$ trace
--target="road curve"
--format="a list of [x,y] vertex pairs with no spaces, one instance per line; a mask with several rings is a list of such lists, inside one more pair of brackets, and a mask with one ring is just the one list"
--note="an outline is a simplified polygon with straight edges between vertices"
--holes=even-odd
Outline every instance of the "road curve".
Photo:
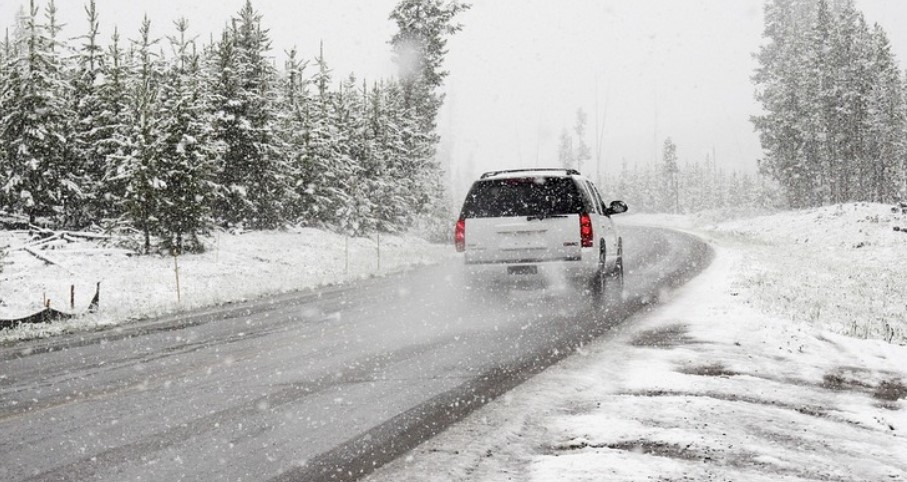
[[286,294],[254,302],[137,323],[104,332],[71,335],[0,347],[0,447],[2,480],[347,480],[359,478],[411,448],[595,338],[604,335],[630,315],[655,302],[663,290],[684,283],[708,265],[713,253],[704,242],[685,234],[653,228],[623,228],[627,278],[625,297],[601,309],[553,279],[548,287],[512,286],[493,290],[464,288],[461,267],[457,262],[316,291]]

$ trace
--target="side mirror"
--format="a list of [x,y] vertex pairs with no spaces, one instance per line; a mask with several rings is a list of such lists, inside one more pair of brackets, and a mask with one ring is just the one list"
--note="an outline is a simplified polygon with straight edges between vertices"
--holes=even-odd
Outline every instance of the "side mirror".
[[610,216],[610,215],[623,213],[627,211],[628,207],[626,203],[618,200],[619,201],[612,201],[609,207],[605,209],[605,214]]

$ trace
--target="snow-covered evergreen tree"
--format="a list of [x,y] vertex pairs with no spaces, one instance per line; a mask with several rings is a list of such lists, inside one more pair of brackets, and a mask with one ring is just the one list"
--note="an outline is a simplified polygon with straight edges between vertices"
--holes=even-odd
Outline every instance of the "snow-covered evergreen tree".
[[151,249],[151,235],[159,231],[159,192],[165,186],[160,163],[165,152],[160,93],[164,74],[160,57],[156,50],[159,39],[152,38],[150,20],[145,16],[140,29],[139,39],[132,42],[133,53],[130,57],[132,75],[126,81],[125,97],[127,102],[126,123],[124,130],[116,134],[122,150],[120,154],[112,156],[112,160],[118,163],[115,181],[120,181],[125,187],[122,199],[126,218],[144,234],[144,250],[147,254]]
[[317,226],[328,227],[337,225],[337,213],[343,208],[342,204],[349,201],[340,186],[346,174],[339,150],[337,124],[333,121],[335,117],[333,95],[331,91],[331,71],[324,56],[323,47],[315,60],[317,69],[310,81],[315,89],[314,96],[307,110],[308,118],[308,131],[301,170],[301,176],[305,183],[305,189],[302,194],[303,216],[307,223]]
[[78,204],[69,206],[67,216],[69,225],[79,227],[98,221],[103,204],[104,180],[107,162],[107,154],[104,144],[112,135],[107,117],[106,106],[101,96],[100,85],[104,80],[105,58],[103,48],[99,43],[99,21],[95,1],[91,0],[85,8],[89,27],[87,34],[77,38],[81,42],[75,58],[75,66],[71,78],[71,102],[75,117],[72,136],[76,170],[75,174],[84,196]]
[[558,161],[559,165],[565,168],[574,169],[576,168],[576,153],[573,144],[573,140],[565,127],[560,134],[558,148]]
[[398,144],[398,131],[390,113],[387,89],[387,85],[383,83],[375,83],[370,90],[366,104],[367,138],[371,141],[372,153],[364,170],[369,176],[367,188],[372,221],[376,230],[384,232],[396,232],[406,226],[401,212],[406,203],[404,194],[400,188],[399,180],[395,178],[392,168]]
[[833,164],[835,169],[824,177],[835,179],[831,190],[831,199],[825,202],[843,202],[861,199],[866,190],[863,186],[868,165],[865,134],[868,117],[868,96],[874,82],[872,68],[872,43],[869,30],[863,17],[850,0],[840,0],[833,37],[834,44],[830,57],[834,73],[834,95],[826,95],[826,103],[835,106],[831,129],[835,132],[837,159]]
[[907,149],[905,135],[907,131],[907,117],[901,73],[892,53],[890,43],[883,29],[876,25],[872,33],[874,51],[872,66],[874,83],[867,97],[868,126],[867,133],[867,157],[871,163],[867,172],[870,190],[864,198],[877,202],[890,202],[897,199],[905,176],[904,161],[907,156]]
[[131,123],[127,92],[127,83],[131,77],[130,63],[121,48],[119,33],[115,28],[101,66],[101,74],[96,87],[97,96],[101,106],[93,118],[92,129],[98,135],[93,145],[86,146],[90,155],[103,164],[98,185],[89,187],[90,197],[89,204],[94,217],[99,220],[114,220],[123,218],[125,214],[125,198],[127,186],[127,179],[120,175],[121,161],[127,153],[129,128]]
[[439,91],[448,72],[443,69],[443,64],[448,37],[461,30],[463,26],[455,22],[456,16],[471,6],[456,0],[400,0],[390,15],[390,19],[396,23],[398,30],[391,39],[400,73],[400,78],[405,108],[414,110],[420,118],[420,128],[426,132],[434,132],[437,115],[445,97]]
[[214,164],[218,151],[211,128],[209,99],[206,94],[195,44],[188,37],[188,20],[182,19],[175,22],[177,34],[169,39],[175,56],[163,78],[160,103],[161,113],[160,130],[162,149],[157,165],[158,178],[156,200],[157,229],[166,247],[177,253],[201,250],[198,234],[207,232],[212,225],[211,208],[217,191],[213,184]]
[[406,122],[399,126],[407,160],[405,177],[417,181],[412,187],[415,194],[415,202],[412,206],[414,218],[428,225],[422,229],[446,233],[448,229],[449,206],[440,166],[434,158],[439,139],[436,130],[437,116],[445,97],[440,91],[447,73],[442,67],[448,38],[463,28],[454,18],[471,6],[456,0],[401,0],[390,14],[398,29],[391,40],[399,70],[399,79]]
[[3,96],[4,110],[0,115],[0,143],[5,152],[6,174],[2,188],[11,208],[24,213],[32,223],[41,215],[58,221],[69,203],[75,202],[81,195],[79,186],[72,173],[72,151],[69,144],[71,127],[69,122],[71,118],[66,100],[69,87],[63,78],[60,46],[56,37],[59,29],[55,16],[56,10],[53,2],[49,3],[46,12],[46,23],[40,23],[38,6],[31,0],[22,25],[21,35],[14,39],[11,58],[7,63],[5,92]]
[[331,97],[332,103],[329,120],[333,125],[335,155],[329,187],[334,206],[330,214],[333,218],[332,224],[340,231],[351,234],[360,234],[365,229],[359,229],[368,211],[360,212],[361,200],[357,199],[360,186],[364,179],[361,163],[364,157],[369,155],[368,148],[363,130],[364,122],[360,115],[361,100],[357,99],[356,83],[354,78],[341,83],[337,92]]
[[662,163],[660,171],[662,180],[661,201],[662,209],[670,213],[680,213],[680,200],[679,183],[680,179],[678,161],[676,151],[676,146],[669,136],[664,142],[662,156]]
[[781,184],[792,206],[797,207],[858,200],[891,201],[896,197],[904,171],[904,139],[904,133],[903,89],[897,67],[883,30],[879,26],[871,31],[852,0],[773,0],[766,5],[765,34],[768,43],[761,48],[757,58],[760,64],[754,79],[757,86],[757,98],[762,104],[764,113],[753,118],[765,153],[760,168]]
[[248,0],[225,32],[217,50],[218,77],[214,87],[215,130],[217,138],[224,146],[223,160],[218,169],[218,183],[226,188],[225,195],[217,207],[217,213],[224,222],[231,224],[242,224],[255,228],[275,228],[284,220],[286,195],[289,188],[287,174],[289,170],[280,136],[275,132],[278,111],[275,105],[277,90],[276,72],[267,54],[270,49],[269,33],[261,27],[261,17]]
[[802,88],[805,82],[805,73],[802,68],[807,49],[806,40],[801,33],[811,31],[815,14],[814,0],[773,0],[766,3],[764,12],[765,24],[764,36],[769,43],[761,47],[757,55],[759,66],[753,79],[757,87],[756,99],[762,103],[764,113],[753,117],[753,122],[759,134],[765,156],[760,163],[760,169],[778,180],[788,192],[791,204],[795,207],[809,205],[812,201],[810,194],[814,189],[815,174],[807,163],[801,148],[806,142],[799,123],[808,117],[804,104],[808,99]]
[[369,124],[369,93],[366,82],[359,83],[352,74],[342,86],[345,96],[348,113],[347,131],[348,135],[349,154],[352,161],[353,180],[350,184],[350,193],[352,197],[352,222],[347,225],[347,230],[360,235],[376,231],[378,227],[376,217],[376,204],[372,197],[379,192],[378,186],[382,181],[383,165],[374,134]]
[[415,195],[406,179],[406,160],[408,156],[405,140],[410,135],[403,135],[407,124],[402,92],[399,84],[393,81],[376,86],[371,96],[371,108],[369,119],[379,152],[376,156],[380,171],[378,191],[374,200],[376,221],[381,231],[392,232],[409,228],[414,218],[412,207],[416,205]]
[[831,11],[826,0],[818,0],[815,22],[806,39],[807,49],[805,55],[805,64],[803,102],[804,116],[800,119],[798,128],[805,142],[801,148],[801,162],[805,162],[805,168],[811,177],[809,189],[801,194],[809,205],[822,204],[832,197],[833,185],[839,162],[838,148],[841,138],[838,128],[836,107],[837,103],[836,67],[833,54],[834,42],[832,36],[834,28]]
[[[15,70],[17,65],[18,58],[16,54],[7,29],[0,51],[0,112],[8,112],[13,104],[12,100],[15,92],[12,88]],[[9,157],[10,153],[7,149],[0,146],[0,207],[0,211],[6,211],[12,204],[5,187],[12,174],[11,160]],[[4,136],[0,135],[0,140],[5,140]],[[0,114],[0,122],[4,116]]]
[[288,218],[294,221],[302,221],[305,210],[302,204],[307,183],[304,177],[307,144],[310,128],[309,124],[310,118],[309,108],[311,103],[309,90],[310,80],[305,75],[307,62],[300,60],[295,48],[287,52],[288,56],[281,81],[278,123],[277,131],[285,147],[285,155],[288,167],[289,188],[287,194]]

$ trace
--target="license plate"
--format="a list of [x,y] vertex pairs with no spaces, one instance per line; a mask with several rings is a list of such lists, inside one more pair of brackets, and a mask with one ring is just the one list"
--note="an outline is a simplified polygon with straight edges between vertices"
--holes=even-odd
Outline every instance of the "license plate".
[[516,266],[508,267],[508,275],[532,275],[537,274],[537,266],[530,265],[528,266]]

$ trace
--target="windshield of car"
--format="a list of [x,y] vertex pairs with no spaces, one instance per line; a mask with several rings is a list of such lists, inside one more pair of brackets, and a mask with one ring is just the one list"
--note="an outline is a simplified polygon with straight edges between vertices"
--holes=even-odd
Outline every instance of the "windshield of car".
[[530,177],[528,178],[517,178],[484,180],[474,183],[467,196],[460,216],[468,218],[576,214],[583,212],[582,196],[573,180],[565,177]]

